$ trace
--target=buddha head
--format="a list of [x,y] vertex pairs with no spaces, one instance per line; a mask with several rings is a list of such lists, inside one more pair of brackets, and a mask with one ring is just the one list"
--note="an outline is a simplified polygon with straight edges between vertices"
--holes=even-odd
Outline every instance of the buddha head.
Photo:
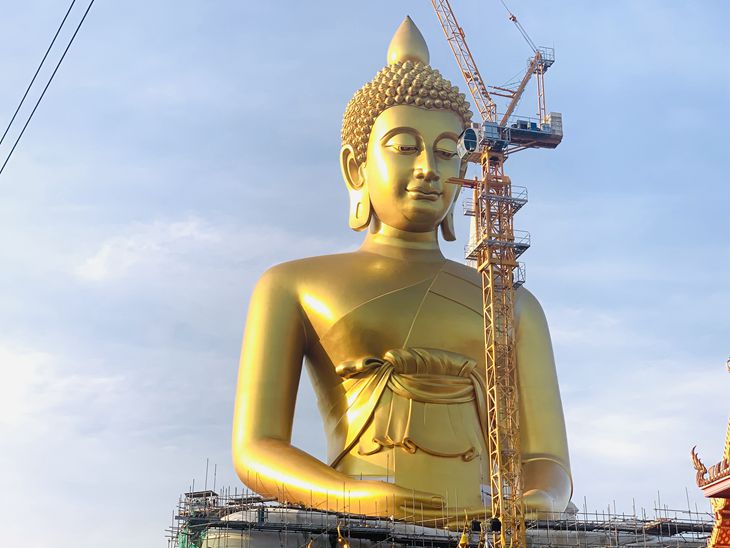
[[346,107],[342,128],[341,168],[350,198],[349,224],[355,231],[383,224],[405,232],[432,232],[440,226],[445,240],[455,240],[453,210],[460,186],[446,182],[451,178],[465,175],[466,163],[459,159],[456,148],[459,135],[470,122],[472,114],[463,94],[429,64],[429,52],[423,36],[410,18],[406,17],[396,32],[388,49],[388,64],[373,79],[357,92]]

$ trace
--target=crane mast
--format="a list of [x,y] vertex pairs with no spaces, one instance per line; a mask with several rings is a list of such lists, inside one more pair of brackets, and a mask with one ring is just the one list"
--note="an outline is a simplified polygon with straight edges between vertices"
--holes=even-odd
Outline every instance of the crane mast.
[[517,258],[527,247],[526,241],[516,241],[513,223],[514,212],[518,206],[513,197],[510,178],[504,175],[504,151],[487,146],[480,157],[482,177],[474,189],[476,227],[476,239],[469,254],[476,262],[477,270],[481,273],[484,317],[489,459],[491,503],[492,515],[501,521],[500,532],[495,532],[493,541],[496,548],[511,546],[518,548],[525,545],[525,527],[522,480],[522,462],[521,458],[514,323],[514,288],[521,283],[518,267]]
[[[522,548],[526,545],[519,416],[518,379],[515,346],[514,308],[515,291],[524,281],[524,270],[517,259],[529,246],[529,234],[514,231],[514,215],[526,202],[526,190],[512,187],[511,180],[504,172],[504,162],[510,153],[529,148],[555,148],[562,139],[562,118],[558,113],[546,113],[543,75],[554,59],[551,50],[536,47],[512,13],[510,17],[528,42],[534,54],[517,89],[493,87],[493,95],[505,97],[510,101],[505,112],[499,120],[496,107],[467,44],[464,31],[459,25],[449,0],[430,0],[483,121],[477,133],[477,146],[463,156],[481,166],[481,179],[454,179],[450,181],[473,189],[473,205],[465,212],[475,217],[474,237],[466,247],[466,258],[474,263],[481,277],[483,301],[486,377],[489,470],[492,518],[499,519],[500,527],[491,529],[494,548]],[[510,119],[533,73],[538,78],[538,123],[517,120],[511,124]]]

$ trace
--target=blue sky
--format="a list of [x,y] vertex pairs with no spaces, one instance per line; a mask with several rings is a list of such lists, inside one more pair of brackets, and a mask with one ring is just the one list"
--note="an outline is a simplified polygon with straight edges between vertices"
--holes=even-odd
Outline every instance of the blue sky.
[[[164,546],[163,533],[178,495],[204,473],[206,457],[218,465],[218,484],[236,484],[229,457],[230,422],[239,349],[248,297],[256,278],[269,266],[292,258],[354,249],[362,237],[346,228],[347,202],[337,163],[340,118],[349,97],[383,65],[388,41],[404,15],[411,14],[430,44],[432,63],[460,87],[462,82],[428,1],[283,3],[98,0],[0,182],[0,459],[4,540],[26,546]],[[509,3],[538,44],[555,45],[557,62],[547,75],[548,108],[563,113],[566,138],[558,150],[525,152],[507,162],[514,183],[529,187],[530,203],[518,214],[517,227],[531,231],[533,245],[526,255],[528,286],[543,303],[552,331],[566,415],[578,506],[586,496],[589,508],[653,506],[659,489],[663,503],[675,508],[704,504],[695,487],[688,449],[697,444],[708,463],[719,459],[727,420],[730,379],[722,366],[728,354],[730,251],[727,126],[730,122],[728,70],[730,8],[726,2],[539,1]],[[0,121],[7,121],[67,6],[66,1],[32,0],[5,5],[0,23]],[[530,52],[498,2],[453,1],[485,79],[500,85],[520,70]],[[294,437],[298,446],[323,457],[323,438],[311,391],[303,380]],[[460,241],[443,246],[448,256],[459,261],[468,224],[460,220]],[[526,97],[519,111],[532,115],[533,97]]]

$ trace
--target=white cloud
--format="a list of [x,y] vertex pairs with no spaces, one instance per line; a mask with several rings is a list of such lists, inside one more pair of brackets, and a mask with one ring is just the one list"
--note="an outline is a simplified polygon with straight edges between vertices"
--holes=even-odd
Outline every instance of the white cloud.
[[551,334],[554,345],[560,344],[568,346],[579,342],[583,344],[604,344],[606,340],[621,340],[621,337],[616,337],[616,332],[622,329],[620,317],[602,310],[564,308],[559,310],[551,311]]
[[617,500],[622,508],[629,508],[633,499],[646,508],[650,508],[657,490],[664,492],[665,501],[677,508],[686,508],[684,488],[688,486],[690,497],[702,507],[706,504],[693,485],[694,473],[689,456],[690,448],[696,444],[709,461],[720,456],[727,410],[727,395],[730,382],[719,367],[701,365],[689,359],[687,361],[651,358],[650,352],[637,350],[644,341],[637,339],[633,348],[629,345],[619,357],[609,351],[591,353],[591,363],[581,364],[584,370],[580,371],[575,363],[567,365],[571,373],[561,375],[563,398],[576,490],[580,496],[587,494],[592,501],[602,503]]
[[650,309],[607,302],[583,302],[581,308],[557,306],[547,310],[559,373],[577,500],[581,507],[583,496],[587,496],[590,509],[616,501],[619,509],[631,509],[634,500],[639,507],[652,509],[660,489],[663,502],[675,508],[686,508],[686,486],[694,509],[694,501],[703,509],[706,503],[694,486],[694,473],[689,456],[689,449],[696,443],[708,460],[719,456],[724,435],[730,380],[712,356],[713,347],[697,351],[696,334],[687,327],[670,329],[671,321],[662,323],[661,303],[654,303]]
[[76,268],[76,274],[86,281],[99,282],[122,278],[135,268],[145,268],[169,260],[173,256],[185,253],[189,250],[202,244],[213,244],[221,240],[220,233],[197,218],[193,218],[182,221],[141,223],[134,224],[119,235],[114,236],[103,242],[97,252]]
[[164,271],[168,274],[179,274],[202,270],[225,269],[240,271],[243,265],[259,262],[272,264],[293,258],[332,251],[333,242],[321,238],[304,236],[275,227],[258,226],[254,227],[230,223],[214,223],[198,217],[190,217],[185,219],[168,221],[157,220],[129,225],[99,244],[97,251],[82,261],[75,269],[76,276],[83,281],[97,283],[117,281],[133,275],[157,275]]
[[6,439],[11,435],[18,435],[27,439],[32,439],[53,429],[84,429],[90,421],[97,421],[101,419],[99,414],[109,410],[118,396],[123,379],[120,375],[86,374],[77,371],[61,357],[45,352],[19,346],[0,339],[0,368],[3,372],[3,381],[0,385],[0,431]]
[[[170,445],[161,417],[154,404],[155,398],[166,405],[175,397],[183,402],[187,396],[148,390],[141,375],[131,379],[117,372],[123,370],[117,364],[130,356],[124,350],[99,361],[85,353],[48,352],[9,341],[6,336],[0,342],[0,441],[0,469],[5,470],[2,485],[8,495],[0,500],[0,513],[10,518],[4,525],[3,546],[20,545],[41,548],[56,545],[97,546],[107,541],[121,520],[138,524],[125,536],[134,544],[163,546],[162,533],[175,499],[203,455],[194,451],[182,451],[177,443]],[[215,444],[205,443],[206,433],[196,432],[195,440],[207,447]],[[149,427],[151,435],[141,436],[136,432]],[[191,432],[198,426],[188,417]],[[43,515],[43,525],[34,523],[39,515]],[[175,418],[182,423],[182,413]]]

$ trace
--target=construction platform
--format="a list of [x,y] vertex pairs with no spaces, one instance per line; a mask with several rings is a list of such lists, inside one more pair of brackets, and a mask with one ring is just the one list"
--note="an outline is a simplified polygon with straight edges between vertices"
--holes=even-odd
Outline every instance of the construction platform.
[[[186,493],[181,496],[170,527],[167,531],[168,547],[175,548],[355,548],[404,547],[457,548],[463,531],[420,526],[400,521],[277,504],[246,492],[238,492],[205,490]],[[629,515],[612,512],[580,512],[527,521],[527,546],[559,548],[617,547],[622,546],[696,548],[705,547],[713,526],[712,516],[708,513],[662,509],[654,511],[654,517],[648,517],[644,511]],[[485,548],[492,543],[488,534],[486,543],[480,543],[479,522],[472,522],[469,543],[470,548]]]

